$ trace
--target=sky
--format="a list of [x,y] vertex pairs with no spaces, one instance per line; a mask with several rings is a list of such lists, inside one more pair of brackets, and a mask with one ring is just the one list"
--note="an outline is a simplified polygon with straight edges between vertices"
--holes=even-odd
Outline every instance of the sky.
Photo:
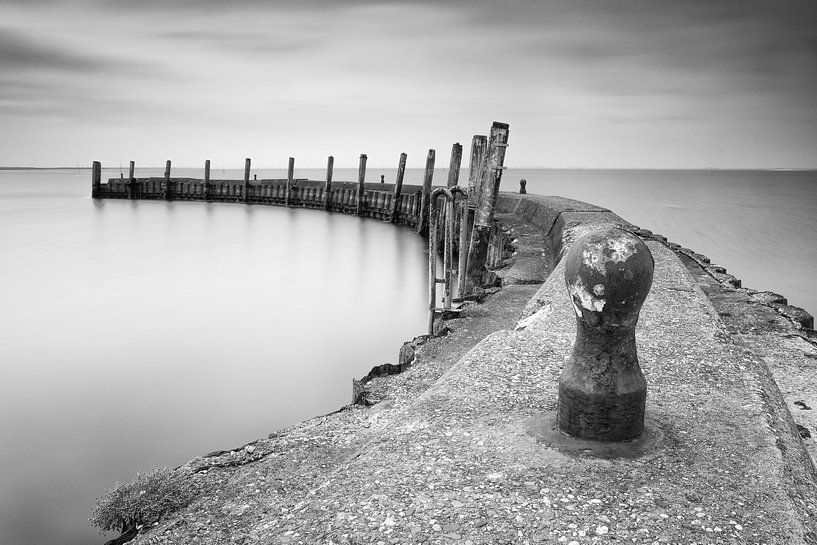
[[370,166],[396,166],[400,152],[407,152],[409,167],[423,167],[428,148],[436,148],[439,164],[445,164],[453,142],[462,142],[467,156],[473,134],[486,134],[494,120],[510,124],[506,165],[513,167],[657,168],[817,168],[817,0],[504,0],[419,0],[366,2],[361,0],[0,0],[0,166],[88,165],[93,159],[114,167],[134,159],[138,165],[200,166],[206,160],[238,169],[249,156],[257,168],[284,168],[290,155],[299,167],[323,167],[331,154],[337,167],[355,167],[360,153],[367,153]]

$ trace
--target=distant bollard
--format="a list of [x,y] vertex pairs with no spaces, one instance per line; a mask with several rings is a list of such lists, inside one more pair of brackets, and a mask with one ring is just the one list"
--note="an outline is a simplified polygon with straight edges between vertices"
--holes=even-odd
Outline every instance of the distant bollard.
[[526,181],[525,179],[521,179],[519,183],[520,183],[519,195],[520,194],[525,194],[527,193],[526,186]]
[[575,438],[603,441],[623,441],[637,438],[643,433],[646,396],[646,381],[638,363],[635,339],[635,328],[641,307],[651,287],[654,267],[653,258],[648,248],[638,237],[618,228],[608,227],[589,233],[575,242],[565,258],[565,281],[577,315],[577,335],[572,353],[559,379],[558,426],[561,432]]

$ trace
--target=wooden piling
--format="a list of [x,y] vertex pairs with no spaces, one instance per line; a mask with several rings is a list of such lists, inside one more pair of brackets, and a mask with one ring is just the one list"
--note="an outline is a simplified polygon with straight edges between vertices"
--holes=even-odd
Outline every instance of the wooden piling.
[[397,223],[398,219],[398,211],[400,210],[402,187],[406,165],[407,155],[406,153],[401,153],[399,161],[393,196],[392,203],[392,207],[390,215],[390,221],[393,223]]
[[289,157],[288,164],[287,180],[286,184],[285,193],[285,207],[290,205],[292,186],[294,177],[294,164],[295,160],[293,157]]
[[429,209],[431,189],[435,160],[435,149],[430,149],[428,153],[424,176],[421,202],[419,215],[417,223],[417,230],[418,234],[424,235],[428,232],[429,213]]
[[244,180],[243,195],[243,199],[245,202],[248,200],[250,183],[249,182],[251,166],[251,158],[245,158]]
[[171,183],[170,179],[171,167],[171,160],[166,160],[166,166],[164,176],[164,184],[165,188],[164,193],[164,198],[169,201],[171,197]]
[[210,161],[209,159],[205,161],[204,172],[204,184],[203,182],[204,190],[204,195],[205,199],[209,198],[210,170]]
[[330,155],[327,161],[326,180],[324,192],[324,208],[329,211],[331,207],[331,192],[333,173],[333,169],[334,157]]
[[450,188],[458,185],[462,155],[462,145],[456,142],[452,147],[448,176],[447,187]]
[[478,190],[479,198],[474,217],[474,225],[472,231],[468,257],[466,287],[469,291],[479,287],[482,275],[485,270],[489,239],[494,215],[494,211],[502,173],[507,145],[509,126],[504,123],[494,122],[491,129],[486,153],[485,166],[482,172]]
[[468,192],[469,208],[475,209],[479,200],[478,189],[485,158],[485,153],[487,145],[487,138],[483,135],[474,135],[472,141],[471,155],[469,169]]
[[98,161],[92,161],[92,197],[95,198],[99,197],[101,186],[101,163]]
[[365,183],[365,179],[367,156],[366,154],[361,154],[359,164],[357,199],[357,207],[356,211],[357,215],[362,215],[364,210]]
[[129,165],[129,175],[127,184],[128,188],[129,198],[131,199],[135,199],[137,195],[136,194],[135,171],[135,162],[130,160]]

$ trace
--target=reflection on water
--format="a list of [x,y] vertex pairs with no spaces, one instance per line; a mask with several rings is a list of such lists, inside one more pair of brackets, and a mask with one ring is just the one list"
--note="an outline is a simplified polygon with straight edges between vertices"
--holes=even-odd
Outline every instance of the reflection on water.
[[332,411],[349,402],[352,378],[364,375],[374,363],[394,362],[403,341],[423,332],[425,321],[425,255],[422,240],[410,230],[339,214],[272,207],[174,202],[93,201],[89,196],[88,173],[0,173],[0,298],[3,308],[0,318],[0,539],[2,545],[95,543],[103,541],[86,522],[95,498],[116,481],[130,480],[136,470],[177,464],[215,449],[235,447],[301,420]]

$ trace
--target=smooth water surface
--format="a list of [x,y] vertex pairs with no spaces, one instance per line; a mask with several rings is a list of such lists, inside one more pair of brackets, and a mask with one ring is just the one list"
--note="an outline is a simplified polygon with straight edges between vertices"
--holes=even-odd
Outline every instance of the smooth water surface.
[[117,481],[129,481],[137,470],[176,465],[213,450],[234,448],[295,422],[335,410],[351,400],[351,379],[366,374],[372,365],[395,361],[402,342],[424,332],[426,313],[426,256],[423,242],[413,231],[355,217],[310,210],[245,205],[91,200],[89,172],[0,172],[0,527],[0,545],[74,545],[104,542],[86,520],[96,498]]

